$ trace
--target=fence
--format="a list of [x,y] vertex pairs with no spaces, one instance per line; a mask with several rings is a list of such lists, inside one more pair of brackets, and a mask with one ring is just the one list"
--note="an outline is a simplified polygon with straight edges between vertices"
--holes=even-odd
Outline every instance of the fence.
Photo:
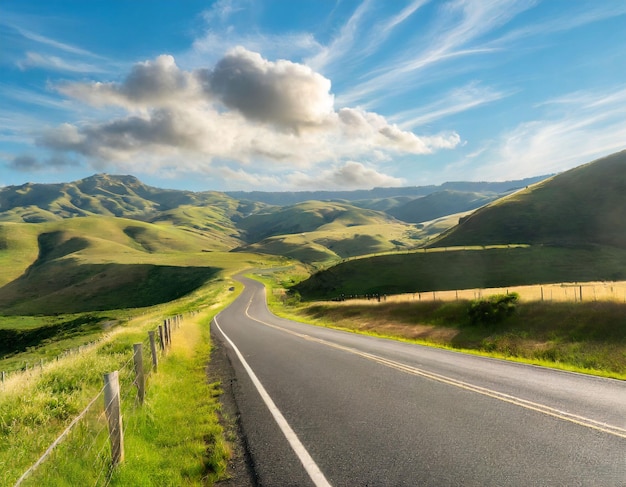
[[51,363],[57,362],[62,359],[71,356],[80,354],[91,349],[100,343],[107,336],[103,336],[102,338],[84,344],[74,348],[68,349],[50,360],[46,360],[42,358],[34,362],[23,361],[21,367],[10,369],[0,371],[0,391],[1,388],[9,378],[14,378],[18,376],[27,376],[35,374],[43,370],[45,366]]
[[473,300],[496,294],[505,294],[515,292],[519,294],[521,301],[575,302],[607,301],[626,302],[626,280],[617,282],[598,282],[550,284],[526,286],[515,286],[495,288],[483,288],[460,290],[436,291],[429,291],[391,295],[348,295],[344,297],[354,302],[355,299],[372,303],[383,302],[434,301]]
[[68,442],[69,436],[75,436],[75,446],[69,446],[70,454],[83,455],[90,455],[96,459],[93,465],[93,485],[108,485],[115,466],[124,460],[124,429],[122,421],[122,409],[124,404],[128,404],[131,394],[135,394],[134,406],[139,407],[143,404],[146,392],[146,384],[150,375],[157,372],[159,362],[166,354],[172,343],[173,330],[180,328],[183,318],[182,314],[166,319],[156,328],[147,332],[146,338],[140,343],[134,343],[132,357],[116,370],[104,375],[104,382],[102,387],[83,410],[76,416],[33,465],[24,472],[14,485],[19,486],[36,476],[36,470],[51,457],[61,444]]

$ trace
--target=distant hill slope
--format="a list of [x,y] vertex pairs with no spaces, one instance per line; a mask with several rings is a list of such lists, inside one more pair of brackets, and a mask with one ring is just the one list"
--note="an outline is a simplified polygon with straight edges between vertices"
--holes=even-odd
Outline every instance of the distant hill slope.
[[490,193],[465,192],[454,190],[445,190],[429,194],[429,195],[412,200],[401,205],[388,209],[387,213],[400,220],[411,223],[421,223],[452,214],[472,210],[484,205],[500,197],[500,194]]
[[161,189],[145,185],[133,176],[121,176],[98,174],[75,182],[58,184],[28,184],[0,188],[0,221],[35,223],[55,221],[69,218],[91,216],[108,216],[128,218],[183,227],[196,233],[212,236],[221,251],[241,244],[236,221],[266,206],[260,203],[239,201],[218,192],[197,192]]
[[596,244],[626,248],[626,150],[575,168],[487,205],[467,217],[457,226],[433,241],[429,247],[506,244],[513,243],[567,245],[583,245]]
[[[352,202],[364,200],[378,200],[390,198],[400,198],[405,197],[413,199],[440,191],[450,190],[454,191],[484,193],[506,193],[530,185],[547,178],[549,174],[520,180],[497,182],[449,182],[439,185],[404,187],[376,188],[368,190],[334,191],[310,191],[294,192],[230,191],[225,194],[237,199],[261,202],[272,205],[283,206],[292,205],[311,200],[322,201],[343,200],[347,202]],[[356,206],[367,207],[360,203]]]
[[246,241],[253,243],[273,236],[303,233],[326,229],[333,229],[339,227],[351,227],[364,225],[397,223],[394,218],[381,212],[359,208],[346,203],[332,202],[309,201],[291,206],[272,208],[265,212],[251,215],[239,221],[237,225],[241,230],[245,231]]

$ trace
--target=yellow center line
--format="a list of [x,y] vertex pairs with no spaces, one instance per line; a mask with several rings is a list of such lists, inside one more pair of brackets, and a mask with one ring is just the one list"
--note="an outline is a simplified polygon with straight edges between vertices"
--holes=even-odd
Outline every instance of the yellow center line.
[[245,315],[252,320],[266,326],[294,336],[367,359],[388,367],[413,375],[418,376],[453,386],[512,404],[562,420],[615,436],[626,439],[626,429],[611,425],[588,418],[563,411],[538,403],[465,382],[446,376],[430,372],[389,359],[314,337],[277,326],[253,317],[249,313],[249,309],[252,302],[252,297],[245,310]]

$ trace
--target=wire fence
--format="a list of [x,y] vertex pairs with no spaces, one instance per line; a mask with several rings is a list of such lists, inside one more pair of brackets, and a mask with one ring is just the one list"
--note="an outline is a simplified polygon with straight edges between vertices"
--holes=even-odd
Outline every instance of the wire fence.
[[378,294],[343,295],[339,301],[358,300],[371,303],[386,302],[437,301],[475,300],[493,295],[515,293],[519,294],[521,301],[568,302],[578,302],[609,301],[626,303],[626,281],[567,283],[521,286],[515,286],[492,288],[481,288],[458,290],[445,290],[425,291],[390,295]]
[[[158,361],[165,357],[172,342],[172,332],[180,327],[183,320],[182,314],[164,320],[162,324],[148,332],[142,341],[134,344],[132,356],[120,363],[115,373],[119,383],[117,398],[107,396],[106,375],[104,385],[88,403],[80,413],[76,415],[36,461],[14,482],[14,487],[49,484],[51,478],[59,478],[66,482],[73,479],[77,468],[81,468],[81,485],[105,486],[109,485],[116,462],[113,455],[116,445],[112,438],[110,412],[114,399],[118,400],[122,410],[128,411],[141,406],[143,399],[140,394],[151,375],[158,371]],[[119,426],[123,440],[123,425],[121,421]],[[88,478],[84,478],[84,470],[89,470]]]

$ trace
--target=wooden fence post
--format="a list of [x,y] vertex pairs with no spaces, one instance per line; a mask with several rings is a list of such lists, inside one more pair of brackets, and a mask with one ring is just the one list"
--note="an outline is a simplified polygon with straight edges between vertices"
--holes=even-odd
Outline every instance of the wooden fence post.
[[164,351],[165,347],[164,334],[164,330],[162,325],[158,325],[158,329],[160,342],[160,347],[161,351]]
[[156,347],[155,332],[154,330],[148,332],[150,344],[153,371],[157,373],[158,364],[158,360]]
[[170,348],[171,346],[171,329],[169,320],[165,320],[164,325],[165,334],[167,347]]
[[581,303],[583,299],[582,286],[581,284],[579,287],[579,291],[580,301]]
[[133,357],[134,359],[135,379],[135,383],[137,387],[137,398],[140,404],[143,404],[145,396],[145,379],[144,375],[143,362],[142,343],[138,343],[133,345],[134,353]]
[[6,374],[5,371],[2,371],[1,374],[1,378],[2,386],[4,386],[5,378]]
[[108,422],[110,443],[111,443],[111,459],[113,467],[124,461],[124,444],[121,413],[120,400],[119,377],[118,370],[104,375],[104,380],[105,384],[104,393],[105,409]]

